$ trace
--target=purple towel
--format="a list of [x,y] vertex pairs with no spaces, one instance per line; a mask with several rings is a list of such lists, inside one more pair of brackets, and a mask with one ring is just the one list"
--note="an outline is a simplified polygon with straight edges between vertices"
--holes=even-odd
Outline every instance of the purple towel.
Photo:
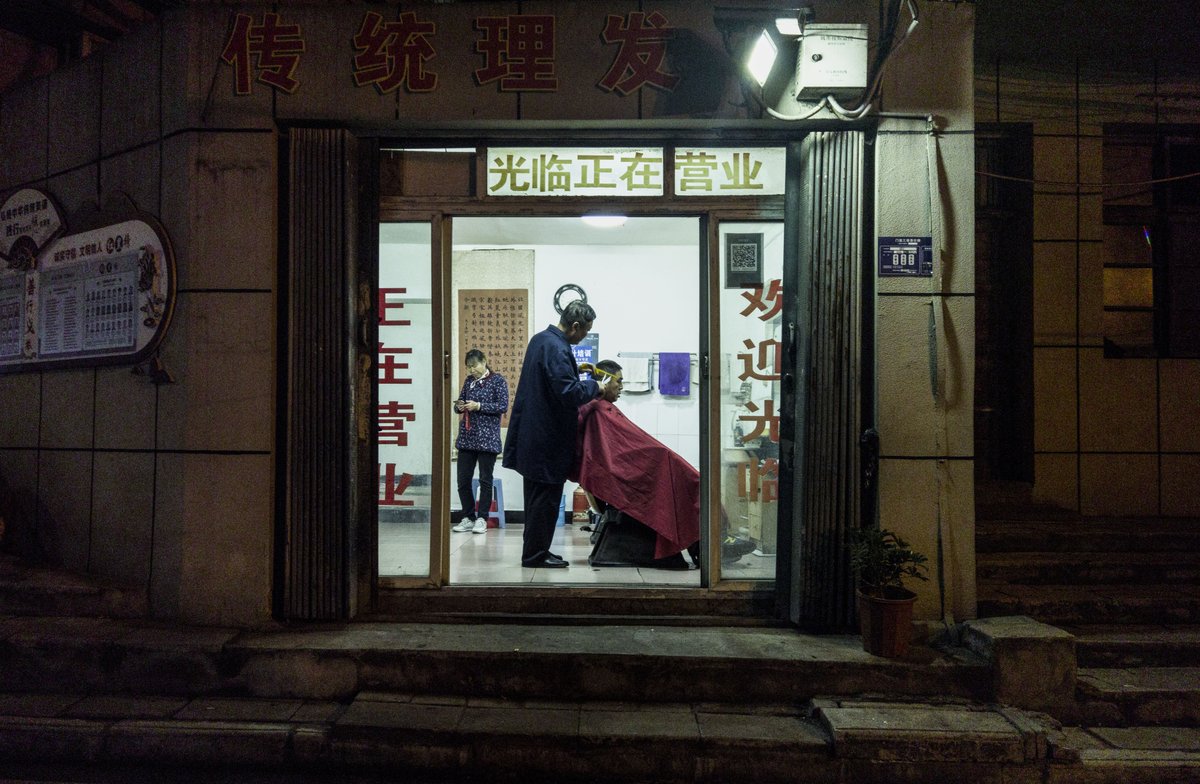
[[690,353],[682,353],[660,352],[658,356],[659,362],[659,393],[665,395],[686,396],[690,395]]

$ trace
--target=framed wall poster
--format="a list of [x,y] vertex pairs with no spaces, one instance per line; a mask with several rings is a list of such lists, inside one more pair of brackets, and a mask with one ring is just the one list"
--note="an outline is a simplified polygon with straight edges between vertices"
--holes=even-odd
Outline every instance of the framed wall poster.
[[724,250],[725,288],[754,288],[763,286],[763,246],[764,242],[762,233],[731,233],[725,235]]

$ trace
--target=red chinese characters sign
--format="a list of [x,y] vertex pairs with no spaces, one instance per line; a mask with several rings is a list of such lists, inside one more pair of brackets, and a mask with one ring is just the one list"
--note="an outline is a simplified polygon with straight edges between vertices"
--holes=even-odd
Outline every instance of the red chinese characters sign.
[[[439,75],[429,66],[439,53],[439,46],[453,48],[452,54],[478,57],[473,77],[477,85],[495,85],[501,92],[554,92],[559,89],[557,23],[554,15],[515,14],[477,17],[473,20],[474,42],[439,40],[436,23],[418,11],[404,11],[391,20],[376,11],[367,11],[347,43],[347,69],[356,87],[374,86],[381,95],[401,89],[415,94],[436,91]],[[255,81],[291,95],[302,84],[298,75],[307,46],[302,27],[277,13],[249,14],[234,13],[220,61],[234,69],[234,93],[240,96],[251,95]],[[596,35],[614,52],[610,61],[597,63],[596,87],[625,97],[645,87],[668,91],[674,89],[682,77],[669,71],[667,43],[676,35],[666,16],[658,11],[607,14]]]
[[666,54],[666,43],[673,35],[673,30],[668,26],[666,17],[657,11],[648,15],[642,12],[632,12],[624,17],[613,15],[608,15],[602,37],[605,43],[618,45],[620,49],[608,71],[598,84],[604,89],[626,96],[645,85],[664,90],[672,90],[679,81],[679,77],[662,71]]
[[436,30],[434,23],[418,21],[415,12],[402,13],[397,21],[385,22],[379,13],[370,12],[364,16],[360,29],[353,39],[356,54],[353,59],[353,73],[355,84],[360,87],[372,83],[382,95],[391,92],[403,85],[408,92],[429,92],[437,87],[437,75],[426,70],[424,65],[436,55],[431,40]]
[[265,13],[257,24],[250,15],[238,13],[234,16],[229,36],[220,59],[235,69],[234,87],[236,95],[250,95],[253,78],[271,87],[287,93],[294,93],[300,85],[294,75],[305,47],[299,25],[281,23],[280,14]]

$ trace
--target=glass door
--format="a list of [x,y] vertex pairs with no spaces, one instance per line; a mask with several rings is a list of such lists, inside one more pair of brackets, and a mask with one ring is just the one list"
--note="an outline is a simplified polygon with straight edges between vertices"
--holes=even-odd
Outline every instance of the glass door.
[[441,483],[435,463],[442,449],[438,423],[443,415],[439,392],[444,387],[439,323],[434,306],[438,287],[434,272],[435,249],[434,222],[382,222],[379,235],[378,326],[376,365],[378,472],[378,565],[380,578],[417,578],[418,583],[438,582],[439,565],[435,545],[442,535],[438,524],[445,512],[436,488]]
[[721,221],[717,221],[717,309],[719,341],[714,351],[716,388],[713,396],[718,409],[714,460],[720,504],[710,563],[716,561],[721,581],[775,580],[779,526],[779,465],[783,300],[784,225],[782,221]]

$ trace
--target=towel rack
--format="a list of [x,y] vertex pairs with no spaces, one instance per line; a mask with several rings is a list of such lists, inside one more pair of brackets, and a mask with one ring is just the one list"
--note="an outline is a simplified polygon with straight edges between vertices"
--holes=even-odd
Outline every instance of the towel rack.
[[[621,358],[638,359],[648,359],[652,363],[658,363],[658,353],[684,353],[682,352],[618,352],[617,356]],[[689,351],[690,362],[694,364],[698,361],[698,354]]]

